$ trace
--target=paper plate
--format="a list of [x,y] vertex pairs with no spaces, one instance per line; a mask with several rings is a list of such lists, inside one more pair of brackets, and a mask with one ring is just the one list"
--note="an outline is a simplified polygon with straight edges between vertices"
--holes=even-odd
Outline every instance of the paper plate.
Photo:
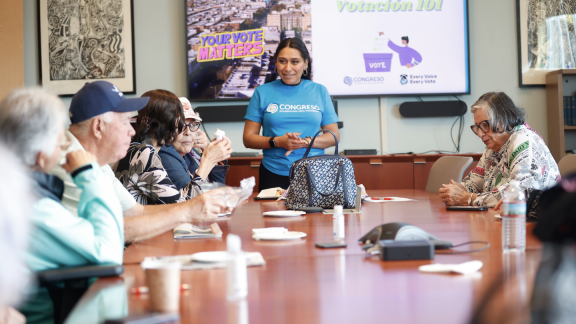
[[302,211],[284,210],[280,210],[282,211],[272,211],[264,212],[263,214],[264,216],[277,217],[298,217],[303,215],[307,213]]
[[266,233],[256,234],[252,236],[256,240],[294,240],[306,237],[307,234],[302,232],[287,232],[283,233],[274,232],[270,233]]
[[[228,259],[228,252],[226,251],[214,251],[210,252],[202,252],[196,253],[191,255],[191,259],[192,261],[209,263],[222,262],[226,262]],[[246,256],[248,255],[245,252]]]

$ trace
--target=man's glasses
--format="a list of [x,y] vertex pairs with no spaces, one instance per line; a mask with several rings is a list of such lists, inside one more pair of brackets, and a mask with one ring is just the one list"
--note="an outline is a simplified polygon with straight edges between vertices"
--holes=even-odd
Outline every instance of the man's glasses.
[[486,133],[490,131],[490,125],[488,120],[484,120],[479,123],[480,124],[471,125],[470,127],[473,132],[477,135],[480,128],[484,133]]
[[189,124],[184,124],[184,127],[182,131],[183,132],[188,128],[190,132],[193,132],[199,129],[200,123],[198,122],[194,122]]

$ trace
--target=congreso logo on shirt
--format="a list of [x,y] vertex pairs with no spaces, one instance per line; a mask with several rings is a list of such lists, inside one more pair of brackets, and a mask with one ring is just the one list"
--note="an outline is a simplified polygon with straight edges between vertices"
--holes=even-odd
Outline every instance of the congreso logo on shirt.
[[269,104],[267,108],[267,112],[274,113],[276,113],[278,110],[279,109],[277,104],[272,103],[270,104]]

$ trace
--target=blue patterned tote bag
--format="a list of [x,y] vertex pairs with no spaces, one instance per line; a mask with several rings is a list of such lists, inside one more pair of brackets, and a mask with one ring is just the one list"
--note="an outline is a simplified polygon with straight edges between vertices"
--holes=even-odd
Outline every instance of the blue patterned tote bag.
[[[342,205],[344,209],[355,208],[357,190],[354,169],[352,162],[346,157],[338,155],[338,143],[335,134],[328,130],[323,129],[318,132],[312,140],[302,159],[298,160],[292,164],[289,175],[290,181],[290,187],[286,201],[286,207],[289,209],[296,209],[304,207],[311,207],[332,208],[336,205]],[[324,131],[329,132],[333,135],[336,141],[335,150],[335,155],[323,155],[307,157],[317,136]]]

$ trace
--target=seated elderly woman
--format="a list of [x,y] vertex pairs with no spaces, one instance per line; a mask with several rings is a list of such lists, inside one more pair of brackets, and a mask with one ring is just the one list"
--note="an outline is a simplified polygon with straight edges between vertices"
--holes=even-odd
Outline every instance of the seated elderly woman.
[[474,116],[475,125],[471,126],[472,130],[487,146],[477,166],[463,179],[462,183],[456,183],[452,181],[439,189],[439,195],[448,206],[456,205],[461,206],[473,205],[494,207],[502,197],[502,191],[506,189],[510,181],[517,180],[524,189],[545,190],[555,185],[560,177],[558,166],[542,138],[538,133],[525,123],[526,114],[523,108],[517,107],[507,95],[501,92],[490,92],[481,96],[471,109]]
[[[167,171],[159,154],[163,146],[170,145],[178,138],[181,133],[190,131],[190,125],[186,125],[184,112],[180,100],[171,92],[164,90],[155,90],[144,93],[141,97],[150,97],[148,104],[143,109],[139,110],[136,126],[136,133],[125,157],[118,162],[115,171],[115,175],[124,186],[140,204],[145,205],[169,204],[186,201],[200,194],[202,190],[198,184],[205,180],[198,174],[192,177],[187,174],[184,178],[177,176],[173,180]],[[225,147],[227,142],[214,143],[215,146]],[[169,158],[166,163],[173,166],[173,161]],[[178,159],[183,160],[179,154]],[[223,159],[228,157],[223,154]]]
[[[185,117],[185,128],[173,141],[164,145],[159,152],[163,164],[170,178],[176,187],[180,188],[184,186],[194,178],[199,178],[212,182],[225,183],[225,179],[229,166],[221,163],[229,158],[232,152],[231,143],[226,136],[221,142],[216,141],[208,142],[204,133],[199,130],[200,123],[202,120],[199,115],[194,112],[188,100],[182,97],[178,99],[181,101]],[[203,153],[201,153],[194,147],[203,147]]]
[[[60,161],[60,152],[68,147],[70,143],[65,141],[64,128],[68,113],[63,103],[58,97],[40,89],[22,89],[12,91],[0,104],[0,139],[6,146],[29,171],[36,194],[37,200],[31,207],[29,218],[33,226],[28,236],[28,250],[24,256],[28,271],[35,272],[60,267],[109,262],[122,264],[124,244],[122,209],[111,184],[104,176],[93,154],[83,151],[76,151],[66,154],[66,161],[62,166],[70,173],[75,184],[83,189],[78,208],[78,217],[72,214],[61,202],[64,186],[63,181],[47,173]],[[47,305],[41,303],[49,299],[47,290],[43,288],[38,290],[35,299],[29,300],[20,310],[28,317],[41,316],[37,313],[45,309]]]

